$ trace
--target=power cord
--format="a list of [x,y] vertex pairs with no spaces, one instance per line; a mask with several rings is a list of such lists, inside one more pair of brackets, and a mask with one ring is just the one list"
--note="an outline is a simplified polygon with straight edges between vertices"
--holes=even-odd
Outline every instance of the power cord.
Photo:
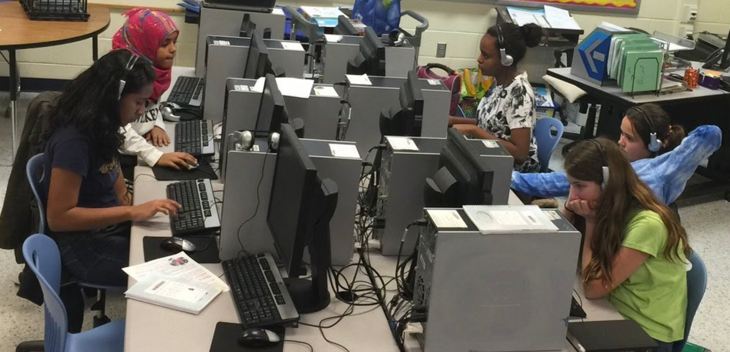
[[313,352],[314,352],[314,349],[312,345],[306,342],[297,340],[292,340],[286,339],[282,342],[287,343],[285,342],[296,343],[308,346],[310,351]]
[[261,173],[260,178],[257,185],[256,198],[256,205],[254,213],[239,226],[236,232],[237,234],[237,239],[239,243],[241,249],[238,254],[239,257],[242,253],[248,255],[248,254],[245,250],[240,236],[241,234],[240,232],[244,225],[250,221],[255,218],[258,213],[259,208],[260,204],[260,187],[265,175],[266,165],[268,158],[270,154],[269,150],[267,149],[261,169]]

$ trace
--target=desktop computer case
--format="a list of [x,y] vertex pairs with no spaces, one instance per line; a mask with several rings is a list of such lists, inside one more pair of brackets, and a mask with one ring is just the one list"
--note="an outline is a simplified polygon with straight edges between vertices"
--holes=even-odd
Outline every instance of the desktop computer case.
[[[404,230],[407,225],[421,217],[424,206],[423,197],[426,177],[432,177],[438,169],[441,150],[447,139],[423,137],[410,137],[418,147],[419,151],[405,150],[393,150],[386,136],[386,148],[383,152],[379,177],[378,198],[376,217],[385,220],[384,227],[374,230],[375,238],[380,240],[382,255],[397,256]],[[479,140],[470,140],[469,142],[483,158],[487,159],[488,165],[494,170],[493,205],[508,205],[513,158],[501,144],[497,143],[493,145]],[[412,227],[406,236],[402,253],[411,253],[418,236],[417,232]]]
[[[222,215],[221,217],[220,260],[235,258],[243,248],[248,253],[270,252],[276,260],[280,260],[275,248],[273,238],[266,222],[277,154],[265,152],[268,148],[265,141],[257,139],[255,151],[228,151],[226,176],[227,182],[224,190]],[[342,142],[301,139],[316,167],[321,178],[331,178],[338,186],[338,202],[336,210],[330,222],[330,233],[333,265],[345,265],[350,264],[354,250],[354,225],[357,202],[358,183],[361,169],[361,158],[333,157],[329,148],[330,143],[343,144],[353,144],[348,142]],[[256,215],[241,227],[242,223],[256,213]]]
[[424,333],[419,339],[424,352],[485,351],[528,351],[561,350],[565,345],[567,326],[581,235],[557,210],[543,210],[558,228],[556,232],[497,234],[482,235],[462,210],[457,209],[468,228],[438,228],[427,214],[430,209],[424,209],[429,224],[421,230],[413,303],[415,312],[427,307],[427,322],[423,323]]

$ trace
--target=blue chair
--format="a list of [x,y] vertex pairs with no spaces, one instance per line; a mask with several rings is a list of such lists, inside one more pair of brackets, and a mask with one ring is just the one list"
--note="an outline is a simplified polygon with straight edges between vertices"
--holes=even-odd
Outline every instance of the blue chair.
[[[48,230],[45,211],[45,204],[47,197],[42,183],[46,177],[50,177],[50,172],[44,169],[44,154],[40,153],[32,157],[28,162],[26,168],[26,172],[29,183],[38,205],[39,215],[39,231],[44,234],[48,234]],[[111,320],[105,315],[106,292],[108,290],[122,292],[126,290],[126,287],[111,286],[79,281],[79,285],[84,288],[95,290],[98,292],[97,302],[92,305],[91,310],[99,312],[94,318],[93,326],[96,327],[109,322]]]
[[42,234],[36,234],[27,238],[23,245],[23,255],[27,264],[36,276],[43,291],[45,316],[45,339],[42,344],[38,342],[26,342],[17,346],[16,352],[38,351],[53,352],[68,352],[115,351],[122,352],[124,348],[124,342],[125,320],[120,320],[86,331],[76,334],[67,333],[68,317],[64,306],[59,296],[61,276],[61,263],[59,250],[55,242],[47,236]]
[[687,272],[687,306],[685,326],[684,339],[673,344],[673,352],[682,352],[687,342],[694,317],[706,290],[707,282],[707,272],[705,264],[697,253],[693,252],[689,260],[692,265],[691,270]]
[[[552,118],[543,118],[538,120],[535,126],[534,133],[537,145],[537,156],[540,163],[540,172],[547,172],[550,158],[562,136],[563,135],[564,127],[558,119]],[[552,129],[555,128],[557,133],[554,137],[552,134]]]

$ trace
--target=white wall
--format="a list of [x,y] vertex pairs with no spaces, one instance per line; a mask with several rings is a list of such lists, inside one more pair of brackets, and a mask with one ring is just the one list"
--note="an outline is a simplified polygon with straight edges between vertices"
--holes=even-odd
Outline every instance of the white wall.
[[[441,62],[453,68],[475,67],[479,41],[481,37],[495,20],[495,13],[490,5],[429,0],[403,0],[402,8],[414,10],[430,20],[430,27],[424,36],[418,63]],[[730,24],[730,0],[643,0],[639,16],[598,15],[575,13],[574,17],[587,33],[603,20],[619,25],[639,28],[652,32],[656,30],[676,35],[680,29],[679,18],[684,3],[696,4],[700,2],[700,16],[703,21],[701,28],[726,28],[719,32],[727,32],[728,25],[716,21],[725,21]],[[21,73],[22,77],[65,79],[73,78],[91,64],[91,39],[77,43],[40,49],[22,50],[18,52]],[[193,66],[194,62],[197,25],[184,24],[184,16],[180,13],[173,13],[172,16],[181,30],[178,45],[178,54],[175,65]],[[124,21],[120,10],[113,9],[111,13],[111,23],[108,30],[100,35],[100,55],[111,49],[111,37]],[[333,5],[333,0],[305,0],[301,1],[281,1],[282,4],[328,6]],[[544,50],[531,55],[532,62],[536,60],[547,66],[552,65],[550,52]],[[447,58],[436,58],[436,45],[440,42],[447,42]],[[169,7],[177,1],[167,0],[151,0],[148,4],[152,6]],[[412,31],[415,26],[415,21],[405,20],[401,26]],[[0,64],[0,75],[7,76],[7,65]],[[349,4],[355,1],[345,0],[334,0],[335,5]],[[116,0],[95,0],[108,2]]]
[[726,0],[698,0],[699,4],[699,10],[697,22],[695,28],[696,32],[708,31],[709,32],[718,34],[727,35],[730,28],[730,1]]

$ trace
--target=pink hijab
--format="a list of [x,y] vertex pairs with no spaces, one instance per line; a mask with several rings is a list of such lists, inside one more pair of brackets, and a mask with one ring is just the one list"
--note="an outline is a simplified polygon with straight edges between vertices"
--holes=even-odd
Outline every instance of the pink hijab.
[[[145,57],[154,63],[156,59],[158,47],[172,34],[178,31],[178,28],[169,16],[163,12],[144,8],[134,8],[123,13],[123,15],[128,17],[127,21],[114,35],[112,41],[113,50],[122,49],[127,49],[139,56]],[[156,80],[154,83],[154,89],[150,99],[156,101],[169,87],[171,80],[171,69],[162,69],[154,67],[156,74]]]

